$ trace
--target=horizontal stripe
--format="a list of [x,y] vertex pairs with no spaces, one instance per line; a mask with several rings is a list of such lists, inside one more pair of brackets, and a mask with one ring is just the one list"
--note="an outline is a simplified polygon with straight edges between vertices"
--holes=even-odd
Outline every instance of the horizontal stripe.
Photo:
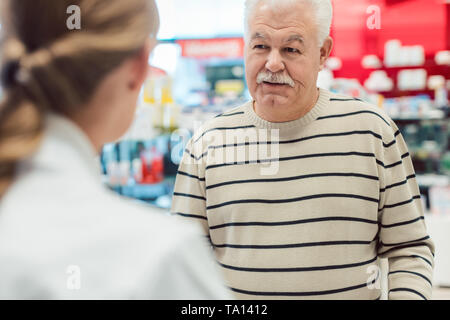
[[319,117],[317,120],[321,120],[333,118],[347,117],[350,116],[362,114],[372,114],[380,118],[381,119],[390,127],[390,125],[383,117],[376,113],[372,111],[358,111],[356,112],[341,114],[332,115]]
[[393,271],[388,273],[388,275],[402,273],[412,274],[420,277],[427,281],[432,287],[432,282],[425,276],[419,273],[410,271],[402,270],[396,270],[398,271]]
[[241,112],[237,112],[228,114],[221,114],[217,116],[216,117],[216,118],[221,117],[227,117],[231,116],[244,114],[244,113],[242,110]]
[[387,165],[386,165],[381,161],[377,159],[377,163],[384,167],[386,169],[392,168],[402,164],[402,159],[403,159],[409,156],[410,154],[407,152],[401,156],[401,160],[397,162]]
[[344,269],[358,267],[370,264],[376,261],[379,257],[375,257],[367,261],[360,262],[348,264],[323,266],[307,267],[282,268],[254,268],[233,266],[224,264],[219,262],[220,266],[224,268],[237,271],[250,272],[265,272],[263,273],[270,272],[303,272],[320,271],[329,270]]
[[359,222],[371,224],[377,224],[377,221],[359,218],[345,217],[325,217],[323,218],[318,218],[299,220],[290,221],[272,222],[239,222],[222,224],[220,225],[210,226],[209,230],[212,230],[229,227],[234,226],[234,227],[245,226],[266,226],[270,227],[277,226],[283,226],[301,224],[321,222],[330,221],[344,221]]
[[422,242],[421,243],[417,243],[406,245],[395,247],[387,250],[383,252],[379,253],[379,255],[384,255],[392,251],[396,251],[397,250],[409,248],[421,246],[427,246],[425,247],[429,248],[427,244]]
[[416,222],[420,220],[424,220],[424,217],[423,216],[410,220],[396,223],[387,225],[381,224],[381,227],[386,228],[391,228],[400,226],[410,224]]
[[[373,136],[382,141],[381,135],[369,130],[363,131],[354,131],[338,133],[330,133],[311,136],[290,140],[282,141],[265,141],[247,142],[227,144],[211,146],[208,146],[208,149],[215,149],[231,147],[237,147],[255,145],[274,145],[289,144],[296,143],[313,139],[328,137],[333,137],[355,135],[366,135],[368,134]],[[383,142],[383,146],[388,147],[395,144],[396,140],[395,140],[387,144]]]
[[274,200],[262,199],[246,199],[230,201],[210,206],[207,207],[207,210],[210,210],[230,205],[246,203],[259,203],[274,204],[285,203],[296,202],[314,199],[321,198],[351,198],[363,200],[378,203],[378,199],[376,199],[364,196],[349,194],[318,194],[316,195],[312,195],[287,199],[278,199]]
[[400,130],[397,130],[394,134],[394,140],[391,142],[387,144],[382,143],[384,144],[382,145],[386,148],[387,148],[395,144],[396,142],[396,137],[401,134]]
[[205,178],[201,178],[197,176],[189,174],[185,172],[178,170],[177,174],[185,176],[196,179],[200,181],[205,181]]
[[[376,163],[382,166],[386,169],[392,168],[402,164],[402,160],[399,161],[392,164],[386,165],[381,161],[375,158],[373,153],[352,152],[337,152],[333,153],[310,154],[304,155],[279,158],[264,159],[260,160],[260,159],[256,160],[239,162],[225,163],[214,165],[206,166],[205,170],[221,167],[227,166],[249,164],[259,164],[264,163],[288,161],[301,159],[312,158],[330,157],[337,156],[335,157],[346,156],[351,156],[372,157],[376,159]],[[410,155],[407,153],[402,155],[402,159]]]
[[409,152],[407,152],[400,157],[403,159],[407,157],[410,156]]
[[208,152],[208,151],[204,153],[198,157],[197,157],[191,153],[187,148],[185,151],[186,155],[187,154],[192,158],[197,161],[201,160],[204,156],[207,156]]
[[205,170],[221,167],[228,166],[248,164],[257,164],[275,162],[289,161],[294,160],[311,158],[332,157],[356,156],[367,157],[376,157],[373,153],[349,152],[337,152],[335,153],[329,153],[311,154],[279,158],[264,159],[260,160],[239,162],[227,163],[220,164],[207,166]]
[[255,128],[255,126],[253,125],[248,125],[246,126],[228,127],[222,127],[214,128],[207,130],[200,135],[195,141],[194,139],[194,143],[198,142],[205,134],[214,131],[232,130],[251,128]]
[[250,183],[281,182],[298,180],[311,178],[336,176],[341,177],[356,177],[379,181],[378,177],[374,176],[367,175],[355,173],[322,173],[320,174],[314,174],[302,175],[291,177],[280,178],[266,179],[259,179],[239,180],[229,181],[207,186],[206,189],[211,189],[227,185],[238,184]]
[[218,145],[212,145],[208,146],[208,149],[217,149],[231,147],[238,147],[254,145],[277,145],[285,143],[286,142],[280,141],[260,141],[250,142],[246,141],[248,142],[235,143]]
[[208,219],[204,216],[200,215],[189,214],[176,212],[177,213],[173,213],[173,214],[185,217],[192,218],[207,220]]
[[251,291],[245,290],[229,287],[232,291],[243,294],[261,296],[309,296],[328,295],[340,293],[360,289],[366,287],[370,284],[375,283],[378,279],[378,277],[371,282],[353,286],[343,288],[328,290],[321,291],[299,292],[271,292]]
[[421,256],[415,255],[411,255],[410,257],[414,258],[418,258],[423,260],[429,265],[432,267],[433,267],[433,264],[427,259]]
[[350,241],[344,240],[346,241],[329,241],[319,242],[301,243],[293,244],[271,245],[248,245],[226,244],[214,244],[214,247],[221,248],[248,249],[287,249],[291,248],[310,247],[322,246],[343,245],[368,245],[374,241]]
[[419,239],[404,242],[396,243],[385,243],[381,242],[381,245],[387,247],[392,246],[396,246],[403,245],[420,241],[428,240],[431,237],[428,235],[424,237]]
[[[387,169],[392,168],[401,164],[403,164],[401,160],[392,164],[386,165],[381,161],[375,158],[375,155],[373,153],[351,152],[338,152],[336,153],[331,153],[311,154],[295,156],[279,158],[273,158],[267,159],[238,162],[226,163],[219,164],[206,166],[205,170],[221,167],[237,165],[254,164],[260,164],[264,163],[288,161],[294,160],[311,158],[332,157],[351,156],[372,157],[376,159],[377,163]],[[402,155],[402,159],[410,155],[406,153]],[[193,155],[194,159],[198,159]]]
[[420,199],[420,195],[417,195],[408,200],[393,204],[387,205],[386,205],[381,209],[379,209],[379,211],[383,211],[384,209],[397,207],[400,206],[411,203],[412,202],[416,199]]
[[427,300],[426,297],[417,291],[412,289],[406,288],[397,288],[389,290],[389,294],[391,292],[403,292],[401,291],[407,292],[411,292],[417,295],[418,295],[425,300]]
[[205,199],[204,197],[195,195],[182,193],[174,192],[173,195],[175,196],[188,197],[202,200],[206,201],[206,197]]
[[378,164],[382,166],[386,169],[395,167],[402,164],[402,161],[399,161],[389,165],[386,165],[381,161],[377,159],[376,161],[377,163]]
[[413,174],[409,176],[404,180],[400,182],[389,185],[382,189],[380,189],[380,192],[384,192],[388,189],[402,185],[407,183],[407,181],[411,179],[416,178],[416,176],[417,175]]
[[395,138],[392,142],[385,144],[383,141],[383,145],[386,149],[387,148],[395,144],[396,143],[396,139]]
[[[392,164],[386,165],[380,160],[376,159],[374,153],[350,152],[338,152],[332,153],[311,154],[295,156],[279,158],[264,159],[260,160],[260,159],[256,160],[239,162],[225,163],[213,165],[206,166],[205,170],[221,167],[237,165],[253,164],[257,164],[274,162],[278,162],[295,160],[311,158],[332,157],[350,156],[371,157],[375,158],[376,161],[376,163],[382,166],[386,169],[395,167],[402,164],[402,160],[399,161]],[[405,153],[402,158],[409,156],[409,153]]]
[[362,100],[357,98],[330,98],[329,102],[330,101],[344,101],[342,102],[349,101],[357,101],[362,102]]

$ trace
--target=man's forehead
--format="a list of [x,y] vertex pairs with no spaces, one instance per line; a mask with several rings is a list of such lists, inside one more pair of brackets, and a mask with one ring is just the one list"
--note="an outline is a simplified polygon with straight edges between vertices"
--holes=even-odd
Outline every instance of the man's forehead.
[[[281,36],[281,41],[284,42],[290,42],[297,41],[301,43],[305,43],[305,39],[301,34],[297,33],[289,33]],[[251,40],[255,40],[259,39],[266,40],[271,40],[273,36],[266,32],[262,31],[256,31],[251,34]]]

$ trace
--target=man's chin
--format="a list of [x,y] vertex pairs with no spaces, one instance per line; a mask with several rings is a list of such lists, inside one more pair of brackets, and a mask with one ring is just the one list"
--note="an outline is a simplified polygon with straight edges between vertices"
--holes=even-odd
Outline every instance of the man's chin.
[[264,95],[258,102],[262,105],[260,106],[272,107],[281,108],[286,107],[289,105],[289,101],[286,97],[274,94],[269,94],[271,95]]

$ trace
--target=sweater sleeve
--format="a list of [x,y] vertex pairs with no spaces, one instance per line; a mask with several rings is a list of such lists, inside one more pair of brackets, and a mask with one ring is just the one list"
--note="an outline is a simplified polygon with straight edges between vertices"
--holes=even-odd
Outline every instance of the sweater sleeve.
[[203,159],[194,155],[195,153],[193,139],[192,137],[187,145],[178,169],[174,190],[171,212],[179,217],[187,219],[200,224],[203,228],[205,236],[209,238],[209,230],[206,213],[206,200],[205,177],[205,173]]
[[395,123],[391,119],[390,123],[392,130],[390,137],[391,142],[384,145],[382,159],[379,165],[381,172],[380,177],[379,232],[378,255],[382,258],[387,258],[389,265],[388,281],[389,299],[430,299],[432,294],[432,279],[434,259],[434,244],[427,232],[419,188],[417,183],[412,161],[405,142]]

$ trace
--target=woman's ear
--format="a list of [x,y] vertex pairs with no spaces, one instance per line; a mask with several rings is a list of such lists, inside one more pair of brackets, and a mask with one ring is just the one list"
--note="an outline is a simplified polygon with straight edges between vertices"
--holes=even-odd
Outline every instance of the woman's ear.
[[129,83],[130,90],[140,89],[148,75],[149,67],[148,69],[150,55],[156,44],[156,40],[149,38],[145,43],[144,47],[132,58],[131,64],[132,78]]
[[325,66],[326,61],[330,55],[333,47],[333,40],[331,37],[327,37],[324,42],[321,48],[320,49],[320,70],[322,70]]

